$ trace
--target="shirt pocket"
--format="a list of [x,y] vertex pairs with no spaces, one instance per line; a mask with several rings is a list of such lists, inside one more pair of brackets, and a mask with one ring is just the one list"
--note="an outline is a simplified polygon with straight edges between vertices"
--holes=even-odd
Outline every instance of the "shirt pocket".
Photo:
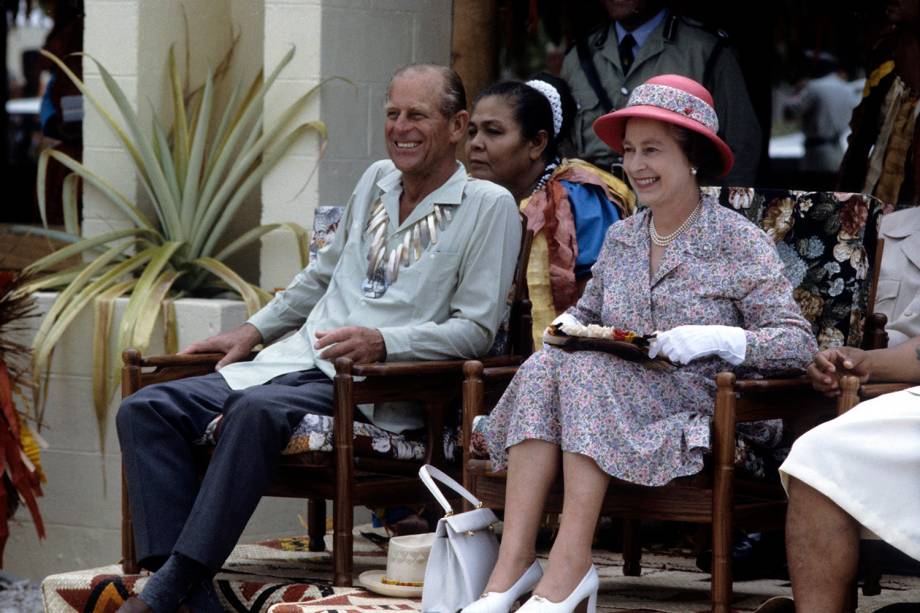
[[449,306],[459,280],[460,253],[445,251],[433,251],[429,257],[424,272],[418,276],[417,297],[415,304],[415,312],[417,316],[442,321],[449,317]]
[[900,282],[895,279],[879,279],[876,291],[876,299],[875,310],[888,314],[894,313],[897,298],[900,287]]

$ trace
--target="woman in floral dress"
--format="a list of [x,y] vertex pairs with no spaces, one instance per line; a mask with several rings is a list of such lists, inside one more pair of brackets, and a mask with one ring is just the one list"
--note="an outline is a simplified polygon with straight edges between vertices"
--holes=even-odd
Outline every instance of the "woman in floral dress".
[[[610,228],[590,281],[580,301],[555,321],[561,324],[597,324],[656,335],[649,354],[667,356],[679,367],[660,371],[605,353],[589,351],[566,352],[549,346],[524,363],[489,419],[486,435],[494,470],[508,470],[504,530],[499,557],[483,597],[465,609],[466,613],[506,612],[521,595],[534,591],[521,611],[570,611],[587,598],[590,612],[596,600],[598,580],[591,559],[591,541],[610,478],[653,487],[700,471],[709,445],[716,372],[732,369],[765,373],[804,368],[817,350],[810,326],[801,315],[771,239],[743,217],[700,194],[698,179],[708,174],[722,176],[733,166],[732,150],[717,136],[718,123],[709,92],[695,81],[675,75],[661,75],[634,89],[627,107],[599,118],[593,127],[603,141],[624,155],[624,169],[644,209]],[[546,496],[561,467],[564,479],[564,505],[558,534],[544,575],[535,561],[535,540]]]

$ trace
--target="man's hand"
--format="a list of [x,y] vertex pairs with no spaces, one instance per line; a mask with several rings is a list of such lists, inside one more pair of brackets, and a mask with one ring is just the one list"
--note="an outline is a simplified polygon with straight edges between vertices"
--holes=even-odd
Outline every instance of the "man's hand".
[[837,396],[841,394],[839,383],[841,377],[845,375],[853,375],[858,377],[861,383],[867,382],[870,375],[867,358],[868,353],[861,349],[850,347],[840,347],[825,350],[818,353],[807,369],[807,373],[811,380],[814,389],[828,396]]
[[316,331],[317,342],[313,345],[315,349],[326,349],[319,354],[322,359],[333,361],[339,357],[347,357],[357,364],[383,361],[386,356],[386,348],[383,336],[379,330],[355,326],[351,326],[328,331]]
[[249,323],[244,323],[239,327],[191,344],[180,352],[180,354],[208,353],[212,352],[225,353],[224,357],[216,364],[215,370],[219,370],[224,366],[241,360],[249,355],[255,346],[262,342],[261,334],[256,327]]

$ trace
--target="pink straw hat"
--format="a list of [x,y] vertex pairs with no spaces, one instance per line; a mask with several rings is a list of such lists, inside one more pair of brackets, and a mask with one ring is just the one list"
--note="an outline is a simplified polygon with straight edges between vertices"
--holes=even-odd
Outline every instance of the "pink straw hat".
[[622,154],[626,120],[636,117],[653,119],[673,124],[703,135],[714,145],[722,161],[720,176],[727,174],[734,164],[734,157],[730,148],[718,135],[718,120],[710,93],[699,83],[689,78],[673,74],[655,76],[634,89],[625,107],[600,117],[593,123],[593,128],[598,137],[614,150]]

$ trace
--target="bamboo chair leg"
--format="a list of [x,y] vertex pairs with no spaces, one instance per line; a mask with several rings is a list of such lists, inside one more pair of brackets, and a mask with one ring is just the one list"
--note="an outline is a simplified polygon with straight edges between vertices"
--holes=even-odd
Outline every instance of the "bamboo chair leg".
[[326,502],[322,499],[310,499],[308,502],[308,509],[307,522],[309,541],[309,551],[314,552],[321,552],[325,550],[325,542],[324,538],[326,529]]
[[641,576],[641,520],[635,519],[625,519],[623,522],[623,555],[624,561],[623,570],[624,576]]
[[127,487],[123,471],[122,473],[122,493],[121,497],[122,511],[122,522],[121,533],[122,539],[122,564],[124,574],[136,574],[140,572],[136,557],[136,552],[133,528],[133,522],[128,499]]
[[716,376],[717,386],[715,413],[713,424],[713,457],[715,464],[712,507],[713,525],[713,554],[711,584],[712,608],[713,613],[731,613],[732,577],[731,556],[733,519],[732,514],[733,499],[735,419],[735,377],[732,373],[722,372]]

